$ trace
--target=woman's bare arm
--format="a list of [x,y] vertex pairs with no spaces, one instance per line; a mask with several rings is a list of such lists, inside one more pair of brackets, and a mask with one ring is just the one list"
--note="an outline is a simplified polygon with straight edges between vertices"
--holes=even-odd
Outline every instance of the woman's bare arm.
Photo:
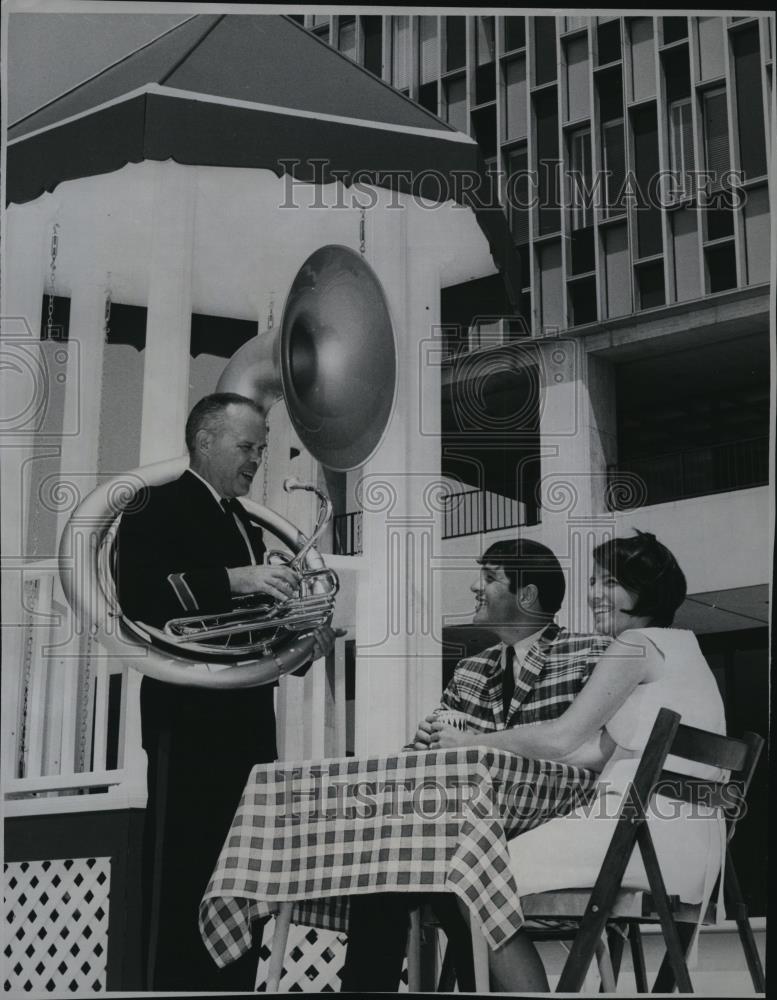
[[479,734],[440,730],[439,746],[480,745],[491,746],[527,757],[566,761],[580,766],[601,767],[606,749],[601,746],[600,733],[606,723],[624,703],[639,684],[653,679],[658,652],[650,641],[638,632],[628,632],[612,642],[596,666],[589,680],[563,715],[556,719],[534,725],[521,726],[495,732]]

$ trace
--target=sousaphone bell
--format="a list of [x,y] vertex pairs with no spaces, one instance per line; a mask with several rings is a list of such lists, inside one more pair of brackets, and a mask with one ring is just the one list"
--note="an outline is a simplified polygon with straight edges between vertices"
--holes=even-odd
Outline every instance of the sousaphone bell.
[[[247,500],[241,501],[251,517],[286,544],[292,555],[271,552],[271,559],[289,561],[302,575],[300,593],[285,601],[237,601],[232,612],[175,619],[159,630],[125,617],[118,602],[111,569],[112,546],[122,510],[128,508],[141,486],[159,485],[177,478],[189,463],[184,457],[119,475],[93,492],[74,510],[60,541],[60,576],[65,594],[72,608],[108,650],[122,656],[143,673],[171,683],[213,688],[248,687],[272,682],[308,661],[314,645],[312,629],[331,622],[338,585],[337,575],[327,567],[315,544],[332,515],[331,501],[315,487],[287,480],[286,489],[307,489],[319,495],[319,513],[310,538],[277,512]],[[235,392],[256,401],[266,412],[282,397],[301,442],[322,465],[341,472],[362,466],[377,449],[392,412],[396,382],[396,351],[388,307],[380,282],[364,258],[347,247],[331,245],[316,250],[305,262],[292,283],[279,327],[247,341],[229,361],[216,386],[217,392]]]

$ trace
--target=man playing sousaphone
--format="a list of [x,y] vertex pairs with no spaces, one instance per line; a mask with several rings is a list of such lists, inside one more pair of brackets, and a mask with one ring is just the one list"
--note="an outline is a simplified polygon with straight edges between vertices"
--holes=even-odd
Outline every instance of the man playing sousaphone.
[[[255,949],[223,970],[216,967],[205,950],[197,927],[198,907],[252,766],[277,758],[272,684],[236,689],[208,689],[164,682],[145,676],[141,688],[142,743],[148,757],[148,798],[143,845],[143,917],[147,988],[155,990],[252,990],[261,935],[255,936]],[[262,459],[266,441],[265,415],[253,400],[233,393],[216,393],[201,400],[191,411],[185,428],[190,467],[176,481],[142,490],[121,519],[117,537],[116,582],[124,616],[160,629],[172,618],[229,611],[234,597],[255,593],[282,601],[298,593],[301,575],[288,565],[263,565],[265,550],[261,529],[252,522],[237,497],[247,494]],[[327,655],[337,633],[327,626],[315,631],[312,660]]]

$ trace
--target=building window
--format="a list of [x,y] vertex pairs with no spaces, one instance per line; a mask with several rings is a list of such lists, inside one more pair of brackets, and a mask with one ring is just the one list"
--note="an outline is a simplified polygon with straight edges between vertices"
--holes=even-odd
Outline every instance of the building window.
[[722,186],[722,179],[730,169],[730,152],[725,87],[706,92],[703,96],[703,120],[705,163],[705,171],[709,173],[711,190],[720,190]]
[[438,20],[436,16],[420,16],[419,21],[418,50],[419,64],[419,78],[421,86],[432,82],[436,83],[439,73]]
[[623,197],[619,197],[624,187],[626,174],[625,165],[624,120],[620,118],[602,124],[602,163],[604,172],[605,190],[605,214],[607,218],[623,214],[625,210],[625,202]]
[[739,140],[740,166],[747,180],[763,175],[767,172],[761,73],[761,64],[758,33],[758,26],[754,25],[736,33],[732,38],[735,74]]
[[363,64],[365,68],[377,76],[382,76],[382,18],[378,16],[364,16],[361,20],[363,43]]
[[591,151],[591,134],[589,128],[572,131],[569,138],[569,159],[570,169],[569,173],[571,221],[573,231],[593,224],[592,174]]
[[503,71],[505,84],[504,91],[504,100],[505,114],[504,121],[505,137],[508,141],[526,137],[528,133],[526,73],[525,57],[519,56],[503,62]]
[[506,16],[504,19],[504,36],[505,50],[508,51],[525,47],[525,18],[521,16]]
[[676,200],[693,198],[693,180],[692,173],[695,167],[693,141],[692,110],[690,97],[669,104],[670,169],[672,173]]
[[651,104],[632,113],[635,165],[635,172],[640,194],[637,207],[638,257],[648,257],[662,252],[662,233],[661,210],[655,202],[655,181],[659,173],[657,118],[655,105]]
[[591,277],[569,283],[571,314],[571,325],[576,326],[597,321],[596,286],[596,277]]
[[493,159],[496,154],[496,143],[497,135],[496,108],[494,103],[475,110],[472,114],[472,132],[486,160]]
[[621,41],[620,20],[616,19],[597,26],[597,45],[598,65],[604,65],[621,59]]
[[705,257],[709,292],[714,293],[737,287],[737,280],[735,250],[733,242],[729,242],[705,248]]
[[688,22],[686,17],[663,17],[663,41],[665,45],[688,37]]
[[496,94],[495,39],[494,40],[495,18],[491,17],[477,17],[476,49],[475,92],[475,104],[480,105],[496,100]]
[[527,147],[523,145],[509,151],[507,155],[507,190],[506,194],[509,223],[515,244],[520,247],[529,244],[529,228],[530,198]]
[[465,16],[447,16],[445,20],[445,65],[446,71],[451,71],[466,67],[466,37]]
[[538,16],[534,18],[535,50],[535,85],[541,85],[556,80],[557,70],[556,41],[556,28],[555,17]]
[[665,301],[664,281],[663,260],[637,267],[637,280],[640,309],[646,309],[664,305]]
[[410,85],[409,51],[410,21],[409,16],[398,16],[393,18],[392,25],[392,72],[391,81],[396,90],[407,90]]
[[338,50],[344,55],[351,59],[356,59],[356,26],[355,17],[340,17],[338,20]]
[[559,232],[561,223],[559,197],[559,147],[557,102],[555,88],[551,92],[543,91],[535,96],[536,133],[536,150],[539,178],[539,223],[540,235]]
[[445,81],[443,86],[445,99],[445,116],[448,123],[453,127],[462,132],[467,133],[466,86],[464,75],[456,78]]
[[578,275],[595,271],[595,257],[594,231],[592,226],[585,228],[576,229],[571,235],[570,242],[571,274]]
[[734,236],[734,230],[733,209],[728,206],[706,208],[704,213],[705,241],[714,241]]
[[566,91],[566,121],[573,121],[590,118],[590,109],[588,40],[587,34],[580,37],[576,37],[565,44],[565,54],[566,70],[564,76]]
[[493,62],[495,58],[495,18],[479,16],[477,20],[476,49],[476,59],[477,65]]

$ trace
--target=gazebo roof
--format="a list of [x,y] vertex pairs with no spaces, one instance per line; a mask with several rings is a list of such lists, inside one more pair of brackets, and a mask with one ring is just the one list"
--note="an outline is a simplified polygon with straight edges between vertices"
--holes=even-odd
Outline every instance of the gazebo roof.
[[511,299],[517,305],[520,292],[520,264],[492,178],[487,175],[478,145],[323,42],[289,18],[277,15],[207,15],[193,16],[101,72],[13,124],[7,135],[7,200],[16,204],[33,200],[66,180],[110,172],[130,162],[171,159],[183,164],[265,168],[313,183],[370,183],[438,201],[453,200],[472,207],[484,232]]

